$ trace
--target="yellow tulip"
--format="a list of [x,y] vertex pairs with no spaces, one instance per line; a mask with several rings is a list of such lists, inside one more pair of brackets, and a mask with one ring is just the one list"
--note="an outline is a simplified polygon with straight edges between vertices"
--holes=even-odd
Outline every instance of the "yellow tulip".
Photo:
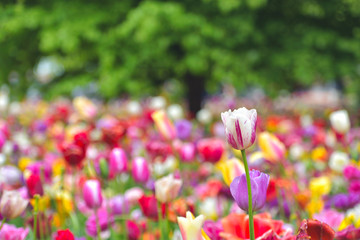
[[326,176],[321,176],[323,177],[319,177],[311,179],[309,186],[311,193],[312,197],[320,197],[324,195],[329,193],[331,189],[331,183],[330,179]]
[[235,177],[242,175],[245,171],[243,163],[239,160],[235,158],[230,159],[225,161],[220,161],[216,164],[216,168],[220,170],[223,176],[223,178],[226,184],[229,186]]
[[280,161],[281,160],[285,157],[285,153],[286,149],[283,143],[274,135],[268,132],[264,132],[260,133],[258,138],[259,146],[264,155],[264,157],[268,160],[272,162]]

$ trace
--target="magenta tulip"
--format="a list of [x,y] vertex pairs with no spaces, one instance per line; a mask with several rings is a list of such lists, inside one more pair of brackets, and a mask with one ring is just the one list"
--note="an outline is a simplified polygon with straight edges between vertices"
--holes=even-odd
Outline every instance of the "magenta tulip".
[[109,158],[110,172],[116,175],[117,174],[122,173],[127,171],[127,165],[128,160],[124,150],[120,148],[114,148],[110,153]]
[[149,166],[145,158],[141,157],[137,157],[133,159],[132,164],[132,175],[135,181],[138,182],[144,183],[147,182],[150,176],[150,173]]
[[83,188],[83,197],[85,202],[87,206],[88,207],[92,209],[98,209],[102,204],[102,197],[100,183],[98,180],[87,180],[84,185]]

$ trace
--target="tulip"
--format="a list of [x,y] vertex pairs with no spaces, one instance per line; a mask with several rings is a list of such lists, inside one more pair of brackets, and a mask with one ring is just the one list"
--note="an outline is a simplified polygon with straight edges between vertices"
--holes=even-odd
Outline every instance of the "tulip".
[[24,211],[28,204],[28,200],[25,200],[18,191],[7,191],[5,190],[2,195],[0,203],[0,212],[3,217],[7,219],[12,219],[17,217],[21,215]]
[[141,114],[142,109],[140,103],[136,101],[129,101],[127,104],[126,108],[128,113],[132,116],[137,116]]
[[98,180],[87,180],[84,185],[83,188],[83,197],[86,204],[88,208],[94,209],[98,209],[102,204],[102,197],[100,183]]
[[332,112],[329,117],[330,118],[330,122],[332,127],[337,133],[342,134],[346,134],[350,129],[350,121],[348,113],[346,110],[337,110],[339,111]]
[[221,222],[215,222],[207,220],[206,222],[205,220],[204,226],[203,228],[205,232],[209,237],[212,240],[221,240],[220,233],[223,232],[223,228],[221,224]]
[[244,166],[238,159],[234,158],[226,161],[221,161],[217,164],[217,168],[221,171],[224,180],[227,185],[230,186],[231,183],[235,177],[237,177],[241,175],[245,172]]
[[330,157],[329,166],[332,170],[333,170],[339,173],[342,173],[344,169],[350,162],[349,156],[345,153],[343,152],[335,151],[335,153],[334,151]]
[[331,189],[331,183],[330,179],[326,176],[321,176],[323,177],[319,177],[311,179],[309,184],[309,188],[313,197],[320,197],[329,193]]
[[85,224],[85,230],[87,234],[91,237],[96,238],[94,237],[98,236],[98,239],[107,239],[110,233],[109,228],[110,226],[113,222],[114,221],[112,217],[108,214],[107,210],[103,209],[101,209],[89,217]]
[[339,226],[343,220],[345,216],[344,213],[341,213],[336,211],[332,209],[328,209],[318,214],[314,214],[313,218],[319,221],[323,222],[327,224],[331,227],[336,230]]
[[63,144],[65,145],[61,146],[61,150],[63,154],[65,160],[68,164],[72,166],[79,166],[85,157],[85,153],[86,154],[83,148],[73,143],[69,143],[71,144]]
[[73,101],[73,103],[74,107],[82,118],[87,119],[93,118],[97,113],[97,108],[95,104],[89,99],[85,97],[76,97]]
[[192,129],[192,123],[190,121],[186,120],[180,120],[175,123],[176,132],[176,136],[177,135],[179,139],[184,140],[190,137]]
[[0,168],[0,177],[3,181],[3,182],[12,187],[16,187],[14,188],[21,186],[23,183],[23,176],[20,170],[14,166],[8,165]]
[[149,107],[154,110],[157,110],[164,109],[166,105],[166,99],[164,97],[160,96],[155,96],[157,97],[154,97],[150,100]]
[[5,134],[2,133],[2,131],[0,131],[0,151],[4,145],[6,141],[6,137]]
[[26,181],[26,183],[28,191],[29,197],[33,198],[35,194],[36,195],[37,194],[41,196],[45,193],[44,192],[41,180],[39,175],[35,174],[32,174]]
[[223,155],[225,151],[225,147],[223,141],[219,139],[213,138],[206,138],[208,139],[203,139],[198,142],[197,148],[199,153],[203,160],[208,162],[215,163],[219,161]]
[[176,198],[179,192],[182,185],[182,180],[176,179],[175,180],[172,174],[169,175],[160,179],[155,182],[155,192],[157,200],[161,202],[162,203],[166,203],[170,202]]
[[303,220],[299,229],[296,239],[303,240],[301,239],[322,240],[333,240],[335,236],[335,231],[328,225],[326,223],[315,220]]
[[192,143],[184,143],[179,146],[179,151],[178,149],[180,159],[184,162],[190,162],[195,158],[196,150],[195,145]]
[[208,109],[205,108],[201,109],[201,110],[197,112],[196,117],[196,118],[201,124],[205,125],[209,124],[212,120],[212,115],[210,111]]
[[124,196],[119,195],[117,196],[116,196],[111,199],[110,200],[110,205],[112,212],[114,215],[118,215],[127,214],[129,211],[129,204]]
[[128,171],[127,170],[127,164],[128,160],[124,150],[120,148],[115,148],[111,150],[109,157],[110,172],[114,174],[114,175]]
[[150,173],[149,166],[145,158],[141,157],[137,157],[133,159],[132,164],[132,175],[135,181],[138,182],[144,183],[147,182],[150,176]]
[[176,131],[174,126],[170,120],[168,118],[166,114],[163,110],[159,110],[159,111],[154,112],[151,116],[156,126],[162,137],[166,140],[173,140],[176,136]]
[[267,132],[262,132],[259,136],[259,146],[263,153],[265,158],[266,159],[272,162],[276,161],[281,160],[285,157],[285,153],[286,149],[283,143],[275,136],[274,135]]
[[140,205],[142,211],[145,216],[149,218],[156,219],[158,218],[158,210],[156,197],[152,195],[151,196],[147,196],[143,195],[138,201]]
[[27,227],[26,229],[22,228],[18,228],[12,225],[6,224],[4,224],[0,232],[0,239],[3,240],[25,240],[29,232],[29,230]]
[[75,238],[72,232],[68,229],[64,230],[58,230],[57,233],[57,237],[56,235],[55,240],[75,240]]
[[176,120],[181,119],[183,116],[184,115],[183,110],[181,106],[182,105],[177,104],[173,104],[169,106],[167,110],[167,113],[171,119]]
[[141,231],[139,227],[136,223],[137,222],[132,221],[128,221],[126,222],[127,232],[128,230],[127,238],[130,240],[136,240],[140,239],[141,233]]
[[[251,185],[252,203],[253,211],[259,210],[263,207],[265,203],[267,190],[269,183],[269,175],[253,169],[250,173]],[[235,178],[230,185],[230,191],[238,206],[245,211],[248,211],[249,204],[248,197],[247,198],[248,192],[246,186],[246,175],[242,174],[241,176]]]
[[202,240],[202,226],[204,223],[205,219],[203,215],[199,215],[198,217],[194,218],[191,212],[187,211],[186,214],[186,218],[182,217],[177,218],[179,226],[183,240]]
[[240,108],[233,111],[229,110],[226,112],[221,113],[221,117],[224,125],[225,126],[225,130],[227,141],[232,147],[239,150],[243,150],[249,147],[254,143],[256,135],[256,131],[257,113],[255,109],[249,110],[245,108]]

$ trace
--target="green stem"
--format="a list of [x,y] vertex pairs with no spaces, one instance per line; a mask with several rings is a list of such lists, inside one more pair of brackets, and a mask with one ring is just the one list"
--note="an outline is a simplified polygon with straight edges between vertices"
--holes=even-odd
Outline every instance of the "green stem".
[[[33,229],[34,239],[37,239],[37,225],[38,211],[39,205],[38,207],[39,201],[39,195],[36,194],[34,197],[35,198],[34,213],[33,211],[34,222]],[[40,227],[41,229],[41,226]]]
[[97,234],[98,240],[101,240],[101,228],[99,222],[98,211],[96,208],[95,212],[96,226],[97,230]]
[[249,222],[249,226],[250,240],[255,240],[254,227],[253,215],[252,206],[252,198],[251,187],[251,183],[250,179],[249,170],[246,157],[245,150],[241,150],[242,155],[244,163],[246,175],[247,184],[248,192],[248,208]]
[[6,220],[6,218],[4,217],[1,223],[0,228],[0,232]]
[[161,204],[158,200],[158,218],[160,230],[160,239],[163,240],[165,239],[165,237],[163,229],[163,224],[162,209]]

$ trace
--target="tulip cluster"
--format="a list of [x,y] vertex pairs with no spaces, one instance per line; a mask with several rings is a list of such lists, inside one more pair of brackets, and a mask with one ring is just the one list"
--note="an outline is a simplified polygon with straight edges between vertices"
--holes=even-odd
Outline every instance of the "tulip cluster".
[[360,132],[356,115],[351,107],[342,108],[333,104],[328,106],[301,95],[295,95],[290,99],[284,96],[275,100],[259,97],[238,98],[224,94],[207,100],[195,116],[188,113],[181,103],[170,104],[170,97],[165,95],[138,100],[121,99],[106,103],[85,97],[77,97],[71,101],[64,99],[48,102],[37,99],[29,99],[22,102],[11,102],[0,110],[0,240],[25,239],[46,239],[67,240],[84,239],[169,240],[253,240],[338,239],[343,240],[360,239]]

